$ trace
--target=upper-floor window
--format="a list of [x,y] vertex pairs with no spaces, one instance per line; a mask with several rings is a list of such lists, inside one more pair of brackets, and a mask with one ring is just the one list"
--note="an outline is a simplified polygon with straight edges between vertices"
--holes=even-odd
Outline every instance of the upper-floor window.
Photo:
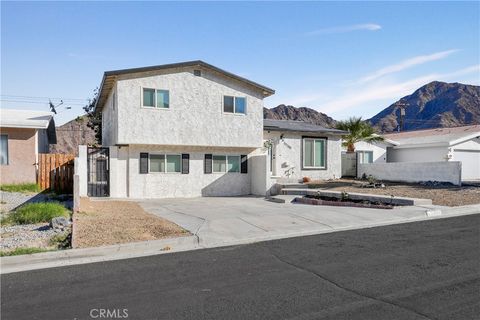
[[0,134],[0,165],[7,165],[9,164],[8,149],[8,137],[6,134],[2,134],[1,136]]
[[143,107],[158,108],[169,108],[169,92],[168,90],[164,90],[147,88],[143,88],[143,94],[142,105]]
[[229,113],[246,114],[246,98],[244,97],[224,96],[223,109],[225,113]]
[[309,169],[326,169],[326,139],[320,138],[303,138],[303,167]]

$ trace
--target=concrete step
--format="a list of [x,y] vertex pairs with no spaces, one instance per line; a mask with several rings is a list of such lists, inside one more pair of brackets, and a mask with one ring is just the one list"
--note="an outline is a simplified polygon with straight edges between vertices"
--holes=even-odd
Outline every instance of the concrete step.
[[298,196],[294,195],[275,195],[277,196],[268,197],[267,200],[271,202],[280,203],[290,203]]
[[300,183],[278,183],[281,189],[308,189],[308,185]]
[[302,187],[300,188],[296,188],[293,187],[289,188],[282,188],[280,193],[282,194],[280,195],[305,195],[309,194],[308,191],[309,191],[307,186],[307,188]]

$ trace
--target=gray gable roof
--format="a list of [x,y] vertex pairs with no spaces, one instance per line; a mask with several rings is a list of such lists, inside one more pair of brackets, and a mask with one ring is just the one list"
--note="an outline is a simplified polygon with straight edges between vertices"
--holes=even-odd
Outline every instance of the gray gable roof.
[[275,131],[305,132],[308,133],[325,133],[337,135],[341,135],[348,134],[348,132],[336,129],[327,128],[317,125],[309,123],[302,121],[286,120],[282,120],[264,119],[263,124],[264,122],[264,130]]

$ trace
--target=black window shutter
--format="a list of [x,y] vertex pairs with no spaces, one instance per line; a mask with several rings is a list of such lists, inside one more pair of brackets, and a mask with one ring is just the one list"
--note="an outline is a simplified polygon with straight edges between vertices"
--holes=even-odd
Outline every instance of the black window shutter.
[[204,172],[205,174],[209,174],[212,173],[212,154],[205,154],[204,168]]
[[147,153],[140,153],[140,174],[147,174],[148,172],[148,164],[149,154]]
[[182,174],[189,174],[189,154],[182,154]]
[[248,173],[248,160],[247,155],[241,155],[241,173],[246,173],[244,174]]

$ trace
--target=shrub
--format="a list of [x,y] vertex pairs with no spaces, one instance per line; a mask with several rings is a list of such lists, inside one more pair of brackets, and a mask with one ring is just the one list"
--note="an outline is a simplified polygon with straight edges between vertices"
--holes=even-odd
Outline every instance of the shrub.
[[66,249],[71,247],[71,233],[72,232],[68,231],[54,236],[50,239],[50,245],[57,247],[59,249]]
[[29,248],[24,248],[20,247],[10,251],[0,251],[0,257],[7,256],[13,256],[18,255],[31,254],[43,252],[50,251],[50,250],[42,248],[33,248],[35,247]]
[[8,215],[1,223],[24,224],[31,224],[45,222],[50,222],[50,220],[56,217],[64,217],[69,218],[69,212],[64,206],[59,203],[55,202],[46,202],[42,203],[32,203],[24,205],[19,208],[14,212]]
[[25,183],[21,184],[18,184],[0,185],[0,189],[1,191],[10,192],[18,192],[25,193],[36,192],[40,192],[41,190],[39,186],[37,184],[33,183]]

